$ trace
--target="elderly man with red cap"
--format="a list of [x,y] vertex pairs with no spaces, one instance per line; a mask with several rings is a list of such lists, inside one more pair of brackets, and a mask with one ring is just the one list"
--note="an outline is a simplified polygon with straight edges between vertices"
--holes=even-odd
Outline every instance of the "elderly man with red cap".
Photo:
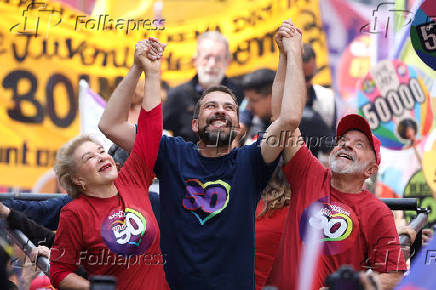
[[[325,285],[325,278],[338,270],[341,265],[348,264],[358,271],[370,269],[376,273],[379,289],[392,289],[403,276],[403,272],[407,269],[394,222],[393,215],[387,206],[364,187],[365,180],[377,172],[380,161],[380,142],[371,132],[369,125],[363,117],[353,114],[343,117],[337,126],[337,144],[330,154],[330,168],[325,168],[311,153],[302,140],[299,129],[295,130],[283,152],[285,164],[283,168],[292,192],[289,212],[276,258],[269,277],[267,285],[278,286],[280,290],[297,289],[299,283],[301,255],[308,242],[308,230],[312,227],[317,228],[321,233],[321,249],[313,275],[312,288],[317,290]],[[284,89],[284,82],[288,77],[286,73],[286,56],[282,51],[281,39],[291,33],[293,29],[292,23],[284,23],[279,30],[276,40],[280,49],[279,64],[273,85],[272,100],[272,113],[273,119],[279,115],[283,94],[293,93]],[[319,208],[313,211],[312,207]]]
[[[342,118],[337,127],[337,144],[330,154],[330,169],[325,168],[299,140],[300,133],[298,129],[294,132],[293,143],[285,148],[283,156],[286,163],[283,169],[291,188],[292,193],[289,213],[277,257],[270,275],[268,284],[277,286],[281,289],[296,289],[298,285],[301,255],[308,237],[307,232],[308,225],[317,228],[322,232],[321,239],[322,243],[317,266],[314,271],[313,282],[313,289],[318,289],[325,285],[325,278],[338,270],[341,265],[348,264],[356,270],[371,270],[378,273],[377,278],[380,289],[392,289],[403,276],[403,271],[407,270],[392,213],[387,206],[364,187],[365,180],[377,172],[380,161],[380,142],[371,132],[369,125],[365,119],[358,115],[352,114]],[[320,210],[310,216],[310,208],[316,204],[320,206]]]

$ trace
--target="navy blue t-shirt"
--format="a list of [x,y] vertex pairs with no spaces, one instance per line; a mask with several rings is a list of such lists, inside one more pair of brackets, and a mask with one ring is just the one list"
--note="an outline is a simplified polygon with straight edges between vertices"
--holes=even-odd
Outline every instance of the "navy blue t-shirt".
[[277,163],[265,164],[261,155],[260,141],[251,145],[232,150],[229,154],[220,157],[210,158],[201,156],[196,145],[186,142],[181,138],[162,136],[155,171],[159,179],[161,208],[161,248],[166,260],[165,268],[167,281],[172,289],[254,289],[254,232],[255,210],[262,191],[268,182]]

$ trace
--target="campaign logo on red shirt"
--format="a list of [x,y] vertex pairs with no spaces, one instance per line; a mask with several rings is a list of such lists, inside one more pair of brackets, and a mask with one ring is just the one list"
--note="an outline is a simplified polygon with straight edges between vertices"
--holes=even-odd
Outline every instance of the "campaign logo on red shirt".
[[221,180],[212,181],[203,183],[197,179],[186,179],[187,186],[186,187],[187,191],[183,200],[183,207],[192,212],[199,221],[201,225],[223,211],[227,206],[229,199],[229,193],[232,186]]
[[[335,202],[325,202],[326,198],[324,198],[310,204],[302,213],[299,226],[300,236],[303,242],[305,241],[308,223],[311,226],[322,230],[322,236],[321,240],[324,246],[323,249],[324,254],[329,255],[335,255],[343,252],[352,246],[357,236],[357,230],[359,224],[355,214],[352,209],[343,203]],[[321,209],[315,215],[308,217],[309,209],[316,203],[321,203]]]
[[134,209],[126,208],[124,211],[119,208],[114,210],[103,220],[101,228],[101,235],[107,247],[114,253],[126,255],[139,255],[144,253],[152,245],[157,233],[157,229],[148,216]]

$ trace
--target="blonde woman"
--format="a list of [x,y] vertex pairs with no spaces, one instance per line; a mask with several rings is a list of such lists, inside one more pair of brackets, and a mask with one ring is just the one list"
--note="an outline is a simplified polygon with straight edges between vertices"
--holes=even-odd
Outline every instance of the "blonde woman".
[[[117,289],[124,289],[150,289],[168,289],[163,269],[165,260],[160,251],[160,234],[157,222],[154,216],[148,196],[148,188],[154,176],[153,169],[162,132],[162,111],[160,102],[159,85],[160,63],[163,48],[152,40],[138,42],[135,49],[135,61],[128,74],[113,93],[110,102],[117,102],[118,97],[125,94],[134,95],[130,92],[131,82],[136,84],[144,67],[146,75],[145,84],[148,93],[144,98],[138,122],[138,131],[132,153],[119,173],[112,158],[97,141],[88,136],[80,136],[70,141],[59,150],[55,166],[55,172],[61,184],[73,199],[62,210],[59,224],[50,258],[50,279],[55,288],[86,289],[90,287],[89,281],[75,274],[79,265],[83,266],[90,275],[109,275],[117,277]],[[151,122],[145,123],[145,118],[150,115],[154,116]]]

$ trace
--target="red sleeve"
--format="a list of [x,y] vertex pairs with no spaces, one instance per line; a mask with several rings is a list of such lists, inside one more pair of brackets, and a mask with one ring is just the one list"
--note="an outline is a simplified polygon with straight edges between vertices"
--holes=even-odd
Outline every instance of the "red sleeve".
[[284,165],[283,170],[289,183],[292,192],[297,192],[298,187],[302,187],[308,180],[309,171],[311,176],[321,176],[327,171],[323,166],[311,152],[304,143],[302,146],[291,159],[289,162]]
[[51,249],[50,258],[50,267],[49,274],[52,285],[56,288],[59,288],[60,283],[68,274],[77,272],[77,261],[80,253],[83,248],[83,228],[76,214],[74,214],[71,210],[64,208],[61,212],[59,225],[56,234],[53,246]]
[[141,106],[141,110],[138,121],[138,132],[136,136],[134,145],[133,150],[145,163],[146,167],[152,171],[154,167],[157,158],[160,140],[161,140],[163,128],[162,117],[162,105],[160,104],[154,108],[150,111],[145,111]]
[[391,212],[388,208],[381,207],[376,211],[386,211],[386,213],[380,214],[380,218],[374,220],[371,226],[372,228],[367,231],[367,235],[369,247],[368,252],[368,259],[369,265],[373,270],[382,273],[397,271],[406,271],[407,269],[403,253],[399,241],[399,237],[395,225],[393,216]]

